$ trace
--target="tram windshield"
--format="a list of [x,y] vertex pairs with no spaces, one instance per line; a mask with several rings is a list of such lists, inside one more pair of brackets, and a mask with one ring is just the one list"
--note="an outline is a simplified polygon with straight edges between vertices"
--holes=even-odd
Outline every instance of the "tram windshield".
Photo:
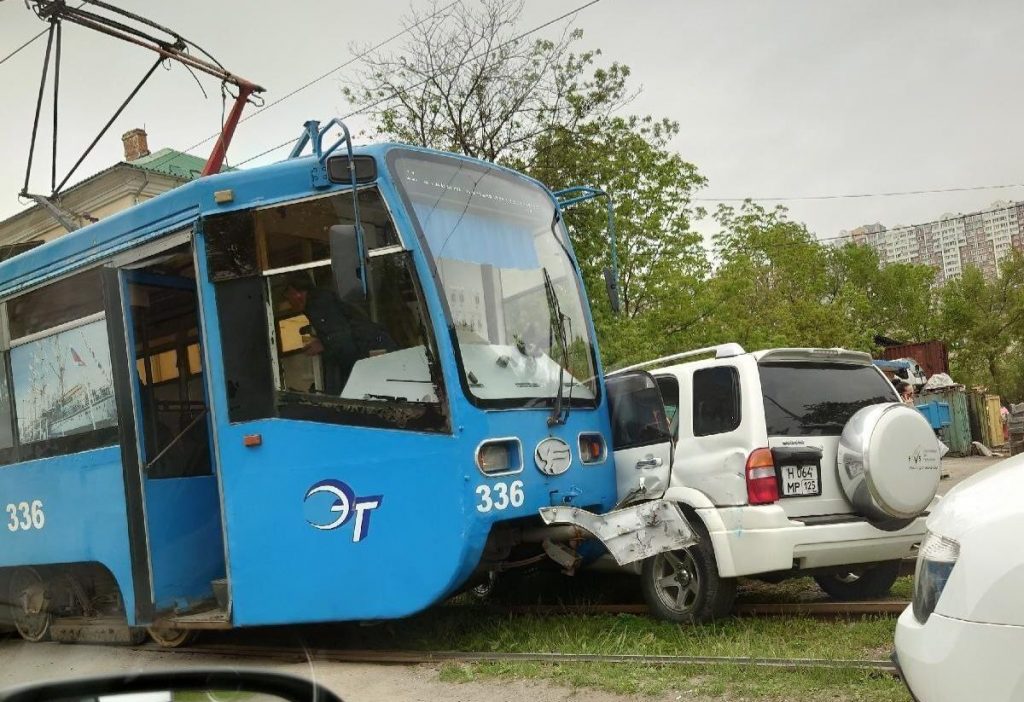
[[552,198],[542,188],[499,168],[484,163],[399,151],[390,163],[400,189],[433,258],[459,350],[463,385],[480,405],[501,407],[548,406],[555,400],[561,378],[564,400],[571,397],[573,405],[593,406],[596,396],[593,341],[590,335],[581,288],[566,246],[566,233]]

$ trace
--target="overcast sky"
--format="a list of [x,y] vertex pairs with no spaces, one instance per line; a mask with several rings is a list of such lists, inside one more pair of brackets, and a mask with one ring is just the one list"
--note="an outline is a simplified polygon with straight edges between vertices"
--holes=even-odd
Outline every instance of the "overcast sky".
[[[1024,48],[1024,3],[1019,1],[869,0],[604,0],[580,13],[573,23],[585,32],[581,47],[603,49],[605,60],[628,64],[642,93],[628,110],[678,120],[682,131],[673,146],[709,179],[703,198],[766,197],[869,193],[1024,183]],[[393,34],[406,2],[180,0],[170,3],[117,0],[117,4],[173,28],[210,51],[228,68],[266,87],[269,101],[350,58],[351,42],[375,43]],[[65,29],[59,171],[65,172],[153,60],[149,53],[69,24]],[[204,100],[193,78],[176,65],[157,72],[78,172],[82,178],[122,159],[121,133],[139,125],[148,129],[151,148],[185,148],[218,130],[221,114],[220,90],[213,79],[202,80],[211,98]],[[1024,199],[1024,186],[1010,189],[905,196],[792,201],[785,204],[821,238],[876,220],[890,226],[931,220],[944,213],[980,209],[996,199]],[[0,67],[0,219],[23,209],[15,195],[21,188],[45,42],[43,38]],[[240,126],[228,158],[236,162],[299,134],[303,120],[350,112],[336,74]],[[0,58],[45,27],[19,0],[0,0]],[[583,0],[528,0],[521,24],[524,30],[582,4]],[[48,193],[50,117],[46,112],[31,190]],[[253,164],[281,159],[287,152],[278,151]],[[367,126],[355,117],[352,127]]]

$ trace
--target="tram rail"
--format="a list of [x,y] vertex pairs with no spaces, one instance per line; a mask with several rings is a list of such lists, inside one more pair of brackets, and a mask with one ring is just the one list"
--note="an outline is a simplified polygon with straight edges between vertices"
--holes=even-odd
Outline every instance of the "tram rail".
[[895,675],[898,671],[889,660],[743,657],[537,652],[482,652],[448,651],[326,649],[310,649],[299,646],[277,647],[226,645],[215,644],[165,649],[153,643],[132,647],[137,651],[185,653],[222,656],[234,659],[267,659],[285,662],[326,662],[392,665],[415,665],[454,662],[471,663],[494,662],[523,662],[557,664],[580,663],[623,664],[661,666],[732,666],[766,668],[817,669],[850,669],[878,671]]
[[[837,618],[866,615],[898,615],[911,603],[901,600],[884,600],[860,602],[836,602],[832,601],[795,603],[745,603],[737,604],[733,613],[738,616],[802,616],[826,618]],[[517,614],[553,615],[558,614],[625,614],[648,615],[650,611],[646,604],[540,604],[538,605],[515,605],[507,608],[511,612]]]

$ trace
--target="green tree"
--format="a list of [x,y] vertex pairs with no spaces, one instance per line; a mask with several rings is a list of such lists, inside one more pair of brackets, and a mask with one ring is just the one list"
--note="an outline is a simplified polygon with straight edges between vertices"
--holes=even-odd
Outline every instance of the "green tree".
[[[929,266],[917,264],[893,264],[882,266],[875,250],[867,246],[848,243],[842,246],[829,248],[829,265],[828,300],[841,300],[849,311],[851,322],[863,328],[868,337],[879,334],[903,340],[920,341],[934,338],[937,333],[936,318],[933,301],[934,270]],[[864,341],[870,348],[871,338]]]
[[842,346],[863,349],[869,342],[870,335],[856,328],[853,309],[846,298],[830,279],[829,252],[802,224],[788,219],[785,208],[767,209],[748,200],[739,209],[721,204],[714,215],[721,231],[715,238],[717,265],[715,274],[708,282],[708,292],[716,311],[706,326],[711,342],[737,341],[748,348],[787,346]]
[[553,127],[573,129],[582,122],[608,115],[633,97],[625,88],[630,69],[615,63],[606,68],[594,67],[600,51],[573,53],[572,48],[582,36],[582,31],[567,28],[557,40],[521,38],[518,26],[524,0],[484,0],[474,5],[459,3],[442,8],[437,0],[421,10],[414,9],[401,20],[409,38],[397,53],[373,53],[364,60],[364,71],[353,73],[342,92],[353,103],[372,105],[367,111],[379,135],[394,140],[461,153],[493,162],[520,165],[528,162],[536,152],[535,141]]
[[597,66],[600,51],[572,52],[582,33],[567,28],[556,41],[519,39],[516,26],[524,3],[486,0],[478,6],[457,5],[439,11],[437,3],[404,19],[410,38],[397,54],[377,54],[368,60],[367,69],[344,89],[349,100],[380,103],[369,112],[377,131],[385,137],[485,159],[525,171],[556,190],[572,185],[595,185],[614,196],[623,315],[611,315],[601,271],[611,263],[605,213],[599,202],[570,209],[566,217],[594,312],[605,362],[636,360],[671,349],[702,316],[696,293],[709,269],[699,236],[690,229],[692,192],[705,183],[695,167],[668,148],[679,127],[668,120],[615,114],[636,94],[628,87],[629,68],[621,65]]
[[939,322],[942,336],[949,348],[951,360],[951,374],[956,381],[969,386],[984,386],[1010,400],[1024,399],[1024,366],[1021,359],[1021,343],[1024,338],[1024,252],[1014,251],[1002,261],[996,278],[988,281],[979,269],[972,267],[965,269],[961,276],[948,282],[939,292]]
[[610,250],[603,199],[569,209],[565,216],[590,298],[606,363],[619,365],[679,349],[703,314],[697,294],[710,270],[699,236],[691,227],[693,193],[706,183],[695,167],[670,149],[669,143],[679,130],[674,122],[634,116],[595,120],[571,129],[552,130],[540,138],[530,173],[556,190],[576,184],[598,185],[613,198],[619,269],[621,315],[612,316],[601,271],[610,264]]

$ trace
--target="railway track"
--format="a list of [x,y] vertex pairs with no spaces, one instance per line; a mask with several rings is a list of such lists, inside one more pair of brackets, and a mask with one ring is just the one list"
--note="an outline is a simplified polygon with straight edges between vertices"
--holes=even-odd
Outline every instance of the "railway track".
[[[525,662],[558,664],[593,663],[661,666],[731,666],[751,668],[826,669],[848,669],[875,671],[885,674],[897,675],[896,667],[889,660],[746,657],[579,653],[382,650],[332,648],[310,648],[299,644],[292,646],[208,642],[177,649],[165,649],[151,643],[134,648],[141,651],[185,653],[220,656],[234,660],[272,660],[297,663],[314,662],[362,663],[385,665],[414,665],[453,662],[471,663],[492,662]],[[903,601],[886,601],[842,603],[824,602],[773,604],[745,603],[737,606],[736,614],[742,616],[807,616],[833,618],[869,615],[891,615],[901,613],[908,603]],[[639,604],[560,604],[511,606],[503,609],[515,614],[557,615],[562,614],[648,614],[647,606]]]
[[784,658],[701,656],[530,652],[507,653],[495,652],[320,649],[234,645],[201,645],[167,650],[154,644],[135,646],[133,650],[152,652],[196,654],[222,656],[236,660],[271,660],[297,663],[314,662],[362,663],[386,665],[414,665],[450,662],[478,663],[483,662],[531,662],[555,664],[584,663],[626,664],[652,666],[724,666],[802,669],[850,669],[876,671],[893,675],[897,673],[895,666],[888,660],[846,660],[803,658],[790,659]]
[[[527,662],[557,664],[592,663],[662,666],[731,666],[751,668],[826,669],[868,670],[897,675],[896,667],[888,660],[748,657],[530,652],[495,652],[380,650],[308,647],[300,643],[292,645],[208,641],[185,647],[170,649],[152,643],[132,646],[132,650],[154,653],[180,653],[222,657],[233,661],[270,660],[295,663],[315,662],[360,663],[387,665],[414,665],[450,662],[476,663],[487,662]],[[802,603],[745,603],[737,605],[735,612],[738,616],[803,616],[831,618],[871,615],[897,615],[910,603],[903,601],[851,602],[847,603],[827,601]],[[514,614],[530,614],[544,616],[571,614],[582,615],[605,614],[648,614],[647,606],[640,604],[544,604],[510,606],[503,609]]]
[[[835,602],[831,601],[799,603],[744,603],[736,605],[733,613],[738,616],[805,616],[827,618],[839,618],[851,616],[874,615],[899,615],[910,603],[906,601],[896,601],[886,600],[867,602]],[[506,608],[513,613],[546,615],[563,614],[631,614],[646,615],[650,613],[649,608],[643,604],[544,604],[542,605],[516,605]]]

